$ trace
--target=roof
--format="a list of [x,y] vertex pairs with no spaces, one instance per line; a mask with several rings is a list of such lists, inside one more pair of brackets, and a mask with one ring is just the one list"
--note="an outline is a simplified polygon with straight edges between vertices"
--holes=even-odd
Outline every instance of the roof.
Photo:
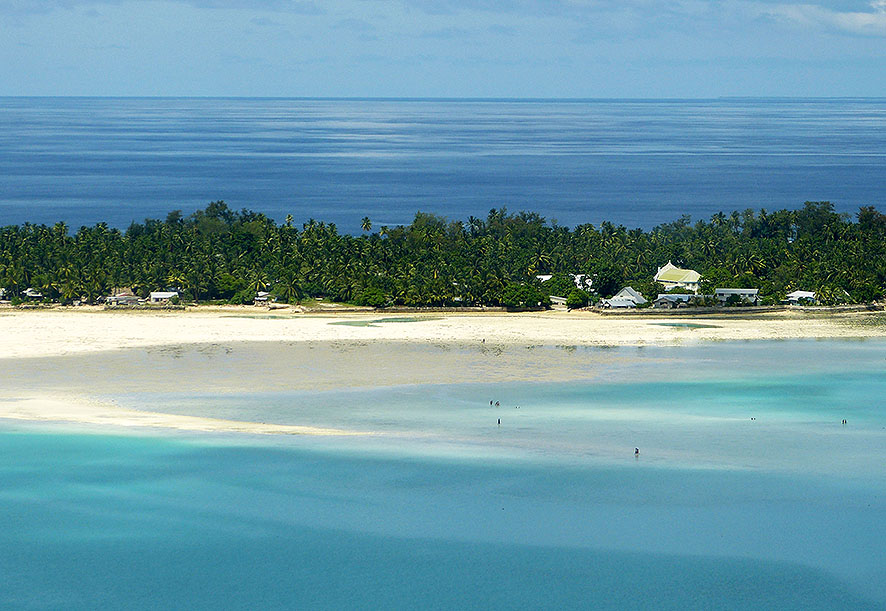
[[606,299],[602,300],[604,305],[608,305],[611,307],[635,307],[639,304],[632,299],[624,298],[616,298],[614,297],[610,299]]
[[796,290],[786,295],[786,299],[804,299],[802,298],[815,299],[815,293],[811,291],[806,291]]
[[654,278],[655,281],[677,283],[697,283],[702,275],[697,272],[689,269],[678,268],[669,261],[666,265],[659,268],[657,273]]
[[178,292],[172,291],[159,291],[155,292],[150,292],[150,299],[169,299],[178,296]]
[[694,294],[659,294],[655,301],[688,301],[693,298],[698,297]]
[[647,303],[647,300],[639,293],[631,287],[629,286],[623,288],[609,300],[611,301],[616,300],[629,300],[639,305]]
[[730,288],[717,288],[714,293],[718,295],[721,294],[748,295],[756,295],[760,289]]

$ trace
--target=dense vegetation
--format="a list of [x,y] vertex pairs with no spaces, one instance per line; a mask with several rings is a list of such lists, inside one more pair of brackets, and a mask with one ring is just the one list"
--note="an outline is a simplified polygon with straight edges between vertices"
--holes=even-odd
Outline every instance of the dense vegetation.
[[[164,219],[132,224],[125,232],[100,224],[71,233],[65,224],[0,227],[0,284],[12,298],[33,286],[50,299],[65,302],[84,297],[91,302],[116,287],[131,286],[139,295],[166,287],[179,288],[187,299],[250,302],[258,290],[270,290],[289,303],[312,296],[371,305],[533,305],[545,296],[572,290],[565,273],[587,274],[593,281],[595,296],[609,296],[627,283],[652,298],[661,288],[651,283],[658,266],[670,261],[703,273],[703,293],[715,287],[758,287],[764,302],[776,302],[793,289],[815,290],[824,303],[867,302],[882,298],[886,284],[886,216],[871,207],[862,208],[855,219],[836,213],[829,202],[807,202],[802,209],[721,214],[693,224],[688,217],[646,231],[610,224],[577,226],[573,229],[549,223],[535,213],[508,214],[505,209],[491,210],[487,218],[453,221],[420,212],[409,226],[382,227],[373,233],[370,219],[363,218],[363,235],[340,234],[334,225],[312,220],[298,229],[289,217],[283,225],[252,211],[233,212],[222,202],[214,202],[190,216],[173,211]],[[558,274],[543,285],[535,279],[536,274]]]

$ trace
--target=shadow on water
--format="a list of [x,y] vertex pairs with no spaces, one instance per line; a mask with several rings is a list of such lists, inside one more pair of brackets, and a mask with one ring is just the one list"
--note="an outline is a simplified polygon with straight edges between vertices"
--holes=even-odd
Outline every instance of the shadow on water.
[[330,325],[350,326],[359,327],[375,327],[380,324],[389,323],[408,323],[429,321],[442,319],[439,317],[393,317],[387,318],[369,320],[339,321],[329,322]]

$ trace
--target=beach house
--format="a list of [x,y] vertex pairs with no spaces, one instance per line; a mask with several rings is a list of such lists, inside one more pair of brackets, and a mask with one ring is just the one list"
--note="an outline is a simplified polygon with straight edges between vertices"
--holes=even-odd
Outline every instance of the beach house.
[[692,299],[697,296],[694,294],[687,293],[685,294],[659,294],[653,302],[653,307],[659,309],[669,309],[681,307],[688,307]]
[[23,296],[29,299],[33,299],[35,300],[43,298],[43,294],[36,289],[29,287],[23,292]]
[[804,304],[815,305],[818,303],[814,292],[797,290],[786,295],[785,302],[791,305],[799,305]]
[[719,288],[715,290],[715,296],[721,305],[725,305],[732,297],[732,302],[744,305],[757,305],[758,301],[758,289],[726,288]]
[[270,292],[262,291],[258,291],[254,300],[254,305],[259,306],[266,306],[270,303],[276,300]]
[[123,287],[112,292],[112,295],[105,298],[106,303],[111,306],[135,306],[140,304],[142,300],[128,287]]
[[629,286],[622,289],[611,298],[601,300],[601,306],[605,308],[634,308],[640,305],[644,305],[648,302],[643,296],[631,287]]
[[666,290],[670,290],[674,288],[684,288],[696,294],[699,290],[701,274],[693,270],[680,268],[668,261],[666,265],[658,268],[658,271],[654,277],[655,281],[663,285]]
[[108,306],[135,306],[139,305],[142,301],[138,296],[131,294],[119,294],[106,297],[106,302]]
[[174,298],[178,297],[179,293],[176,291],[156,291],[149,294],[149,301],[154,304],[161,303],[165,303]]

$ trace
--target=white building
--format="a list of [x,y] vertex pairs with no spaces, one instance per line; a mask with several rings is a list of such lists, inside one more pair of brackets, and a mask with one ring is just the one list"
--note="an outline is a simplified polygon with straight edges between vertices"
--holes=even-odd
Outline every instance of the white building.
[[124,293],[107,297],[106,301],[108,305],[117,306],[130,306],[139,305],[142,300],[136,295]]
[[647,303],[646,299],[631,287],[625,287],[612,297],[608,299],[601,300],[601,306],[609,308],[633,308]]
[[814,292],[797,290],[786,295],[786,299],[785,301],[791,305],[799,305],[802,303],[809,303],[814,305],[818,303]]
[[724,288],[715,289],[715,297],[719,300],[721,304],[725,304],[730,299],[728,298],[736,296],[742,304],[756,305],[758,301],[758,289]]
[[654,278],[655,281],[660,283],[668,290],[679,287],[697,293],[699,289],[701,276],[698,272],[688,269],[678,268],[669,261],[666,265],[659,268]]
[[176,291],[156,291],[150,293],[149,298],[150,303],[162,303],[166,302],[175,297],[179,297],[179,293]]
[[270,294],[272,293],[265,291],[258,291],[254,300],[254,305],[267,305],[272,302],[277,300]]

